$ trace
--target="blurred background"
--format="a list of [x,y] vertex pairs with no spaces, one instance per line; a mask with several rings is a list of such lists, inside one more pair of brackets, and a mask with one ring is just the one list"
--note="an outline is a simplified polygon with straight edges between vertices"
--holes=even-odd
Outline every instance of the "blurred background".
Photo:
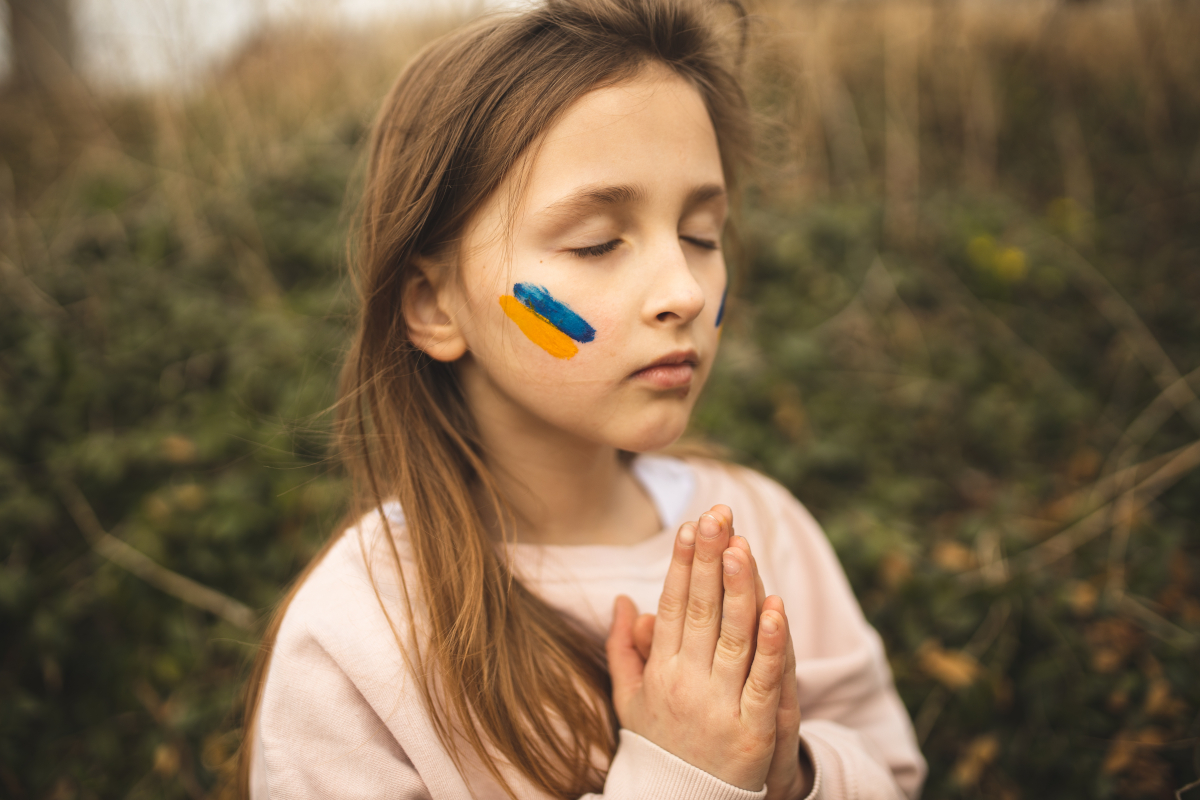
[[[885,639],[897,684],[931,765],[926,798],[1167,798],[1200,776],[1200,54],[1200,5],[1179,0],[1066,2],[758,0],[746,78],[761,118],[760,162],[740,209],[741,255],[720,360],[694,419],[694,433],[789,486],[827,528],[867,615]],[[404,1],[6,0],[0,133],[0,796],[15,798],[221,797],[241,725],[234,708],[265,614],[340,518],[348,487],[326,453],[333,377],[345,345],[352,304],[343,280],[345,238],[368,125],[390,82],[418,47],[489,4]]]

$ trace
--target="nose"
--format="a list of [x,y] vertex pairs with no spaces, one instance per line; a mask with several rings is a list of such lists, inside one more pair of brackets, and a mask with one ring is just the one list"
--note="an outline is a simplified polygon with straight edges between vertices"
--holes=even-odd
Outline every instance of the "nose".
[[649,322],[680,325],[689,323],[699,315],[705,304],[704,294],[691,268],[678,238],[674,237],[647,253],[649,263],[645,265],[647,272],[653,275],[646,297],[644,308],[644,318]]

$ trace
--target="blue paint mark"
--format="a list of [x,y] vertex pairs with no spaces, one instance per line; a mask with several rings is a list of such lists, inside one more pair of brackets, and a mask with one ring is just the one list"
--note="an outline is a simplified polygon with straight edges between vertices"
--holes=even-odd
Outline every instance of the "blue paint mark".
[[728,293],[728,285],[723,292],[722,299],[717,314],[715,324],[716,327],[720,327],[722,323],[725,310],[726,301]]
[[592,342],[595,337],[596,330],[569,307],[551,296],[547,289],[536,285],[516,283],[512,294],[523,304],[544,318],[561,331],[574,340],[583,343]]

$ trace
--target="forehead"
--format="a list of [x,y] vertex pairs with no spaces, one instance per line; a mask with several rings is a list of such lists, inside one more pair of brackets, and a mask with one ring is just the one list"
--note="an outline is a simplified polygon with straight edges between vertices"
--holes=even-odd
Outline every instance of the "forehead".
[[573,103],[529,155],[524,209],[534,214],[584,186],[641,186],[652,198],[684,197],[700,186],[725,185],[716,135],[703,100],[693,85],[666,67],[652,65],[628,81],[592,90]]

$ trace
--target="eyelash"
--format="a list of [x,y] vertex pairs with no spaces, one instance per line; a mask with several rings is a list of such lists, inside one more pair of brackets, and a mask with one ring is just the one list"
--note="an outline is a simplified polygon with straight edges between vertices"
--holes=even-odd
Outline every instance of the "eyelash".
[[615,239],[605,243],[582,248],[569,250],[572,254],[580,258],[597,257],[607,254],[616,248],[620,243],[620,239]]
[[[582,248],[570,249],[571,254],[581,258],[599,257],[613,251],[620,243],[619,238],[605,243]],[[690,237],[681,237],[686,241],[705,250],[714,251],[718,249],[718,242]]]

